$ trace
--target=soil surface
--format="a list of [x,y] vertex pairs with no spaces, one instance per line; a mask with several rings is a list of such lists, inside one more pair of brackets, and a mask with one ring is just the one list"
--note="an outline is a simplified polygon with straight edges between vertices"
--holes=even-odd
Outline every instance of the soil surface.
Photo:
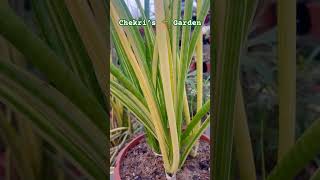
[[[147,145],[144,139],[142,139],[139,144],[130,150],[128,152],[122,162],[120,168],[120,174],[122,180],[166,180],[162,159],[160,156],[156,156]],[[184,165],[181,170],[177,174],[177,180],[209,180],[210,173],[209,169],[210,165],[210,147],[208,143],[201,141],[199,147],[198,156],[194,158],[188,157]]]

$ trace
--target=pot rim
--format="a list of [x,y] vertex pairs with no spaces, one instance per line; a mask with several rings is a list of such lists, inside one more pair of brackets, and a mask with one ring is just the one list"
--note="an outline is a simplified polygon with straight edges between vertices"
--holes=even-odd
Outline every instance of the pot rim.
[[[121,150],[117,156],[115,164],[114,173],[113,172],[114,178],[116,180],[121,180],[120,172],[120,168],[122,160],[124,159],[127,152],[132,148],[139,144],[142,139],[144,138],[145,134],[140,134],[142,135],[139,135],[133,139]],[[210,139],[207,135],[203,134],[200,137],[200,139],[209,143],[210,145]]]

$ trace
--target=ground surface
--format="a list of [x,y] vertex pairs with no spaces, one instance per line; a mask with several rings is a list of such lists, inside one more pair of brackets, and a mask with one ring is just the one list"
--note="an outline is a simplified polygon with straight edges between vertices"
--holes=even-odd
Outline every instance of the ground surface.
[[[143,140],[139,145],[129,151],[121,165],[121,173],[122,179],[129,180],[149,180],[153,179],[160,180],[166,180],[163,165],[163,163],[160,156],[155,156],[153,152],[148,148],[146,143]],[[198,157],[194,158],[188,157],[182,169],[178,172],[177,177],[178,180],[209,180],[209,176],[210,148],[208,143],[202,142],[200,144]]]

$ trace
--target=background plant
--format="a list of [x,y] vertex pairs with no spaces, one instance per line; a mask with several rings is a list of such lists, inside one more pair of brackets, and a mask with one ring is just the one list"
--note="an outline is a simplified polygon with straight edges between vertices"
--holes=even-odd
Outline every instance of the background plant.
[[[246,43],[247,35],[241,37],[241,34],[228,33],[233,29],[247,32],[251,23],[248,19],[252,18],[255,2],[253,1],[239,2],[238,6],[234,0],[228,2],[215,2],[216,13],[214,17],[216,25],[217,25],[214,32],[217,51],[216,57],[217,61],[215,88],[215,120],[217,124],[215,131],[216,144],[214,156],[219,158],[214,163],[214,170],[212,176],[216,179],[232,179],[235,172],[231,170],[232,164],[232,148],[234,145],[235,153],[238,164],[240,179],[256,179],[259,174],[256,173],[252,147],[250,140],[250,135],[247,123],[243,101],[239,92],[240,87],[237,79],[239,70],[240,59],[246,59],[246,53],[235,53],[246,51],[247,45],[254,41]],[[279,123],[282,124],[278,130],[282,138],[288,138],[286,143],[277,144],[280,155],[276,167],[272,169],[270,173],[264,171],[260,172],[263,178],[272,179],[292,179],[307,165],[310,160],[314,159],[319,150],[317,146],[312,145],[317,139],[316,129],[320,121],[316,121],[295,141],[295,117],[296,111],[293,107],[288,109],[281,107],[280,114],[286,114],[289,116],[280,116]],[[281,77],[277,84],[270,87],[262,86],[260,93],[277,93],[280,91],[286,91],[286,95],[280,97],[281,106],[287,106],[289,104],[295,106],[295,63],[290,61],[296,57],[295,50],[295,28],[295,8],[295,2],[279,1],[278,8],[278,21],[279,25],[278,34],[278,43],[281,45],[278,50],[279,56],[279,60],[283,64],[278,67],[276,77]],[[279,118],[276,116],[268,117],[269,113],[263,113],[265,110],[263,106],[255,106],[258,111],[250,122],[254,122],[259,124],[262,135],[266,123],[266,118]],[[263,69],[259,66],[265,63],[269,66],[274,64],[278,65],[279,62],[262,62],[255,66],[256,72],[260,73]],[[261,73],[264,81],[272,80],[266,76],[271,75],[275,69],[271,69],[271,73]],[[246,15],[240,16],[232,16],[236,12],[251,15],[246,21]],[[265,103],[269,99],[261,96],[261,103]],[[221,88],[234,88],[237,86],[236,90],[221,90]],[[282,89],[285,84],[291,82],[288,88]],[[264,149],[263,135],[260,148]],[[229,38],[234,39],[239,38],[238,41],[228,41]],[[284,44],[288,44],[291,48],[284,48]],[[242,162],[245,162],[250,165],[243,166]],[[232,8],[236,7],[242,7],[242,10]],[[233,109],[232,105],[235,101],[236,107]],[[262,160],[262,168],[264,168],[264,160]],[[246,78],[249,74],[242,73]],[[233,48],[236,50],[233,55]],[[230,72],[228,77],[226,72]],[[292,140],[297,142],[292,144]],[[224,15],[228,12],[229,16]],[[243,131],[236,130],[241,128]],[[256,118],[260,119],[259,123]],[[276,87],[276,91],[272,90]],[[282,99],[286,96],[286,100]],[[248,63],[247,66],[252,65]]]
[[[141,133],[143,129],[143,126],[137,121],[135,116],[126,109],[120,101],[115,98],[116,97],[111,96],[110,99],[111,104],[110,125],[110,166],[110,174],[113,174],[114,164],[115,166],[115,161],[117,156],[120,151],[132,137],[133,136],[138,133]],[[113,63],[118,64],[119,62],[115,56],[112,56],[115,61],[116,62],[110,62]],[[113,80],[116,80],[113,76],[109,77]]]

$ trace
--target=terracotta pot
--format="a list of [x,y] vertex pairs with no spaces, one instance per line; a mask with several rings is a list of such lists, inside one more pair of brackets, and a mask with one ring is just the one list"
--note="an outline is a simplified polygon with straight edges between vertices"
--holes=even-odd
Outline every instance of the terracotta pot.
[[309,3],[307,6],[309,10],[311,21],[311,32],[312,36],[320,40],[320,25],[319,21],[320,15],[320,3],[316,2],[312,3]]
[[210,73],[211,69],[211,67],[210,62],[206,62],[206,70],[208,71],[205,71]]
[[196,70],[196,62],[193,61],[193,63],[192,61],[189,69],[190,73],[191,72],[195,70]]
[[269,3],[265,9],[261,9],[262,13],[254,20],[254,24],[256,24],[258,25],[255,30],[256,35],[257,34],[260,34],[270,29],[275,26],[276,26],[277,22],[276,11],[276,7],[274,3]]
[[[210,62],[208,61],[206,62],[204,62],[203,65],[203,73],[205,73],[210,72],[211,68]],[[196,62],[192,62],[190,66],[189,71],[191,72],[196,70]]]
[[[124,147],[120,152],[117,157],[115,165],[114,174],[114,179],[117,180],[121,180],[120,171],[120,167],[121,163],[125,157],[125,156],[130,149],[138,145],[143,138],[144,138],[144,134],[143,134],[141,135],[140,135],[135,138]],[[208,136],[204,135],[203,135],[199,138],[203,141],[210,143],[210,140]]]
[[315,93],[319,93],[320,91],[320,85],[315,85],[310,89]]

